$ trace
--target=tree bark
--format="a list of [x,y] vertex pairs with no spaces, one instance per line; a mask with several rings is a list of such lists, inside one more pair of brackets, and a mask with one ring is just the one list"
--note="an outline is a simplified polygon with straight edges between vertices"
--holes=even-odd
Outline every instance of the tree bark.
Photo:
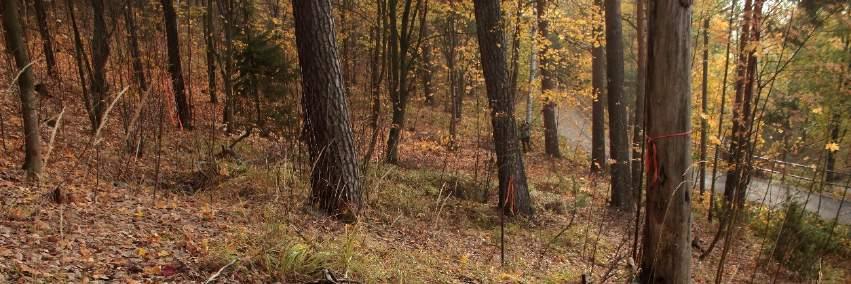
[[507,215],[519,214],[524,215],[533,215],[533,210],[527,186],[525,170],[518,140],[516,120],[514,114],[514,99],[508,89],[509,85],[506,64],[504,38],[499,0],[475,0],[474,3],[481,64],[484,72],[485,82],[491,110],[491,117],[494,142],[496,150],[499,180],[499,205]]
[[[595,97],[592,103],[592,138],[591,173],[601,174],[605,171],[607,163],[605,142],[605,100],[606,84],[605,49],[601,44],[604,39],[600,39],[592,48],[592,89]],[[594,3],[601,11],[603,8],[602,0],[595,0]],[[601,31],[595,25],[595,35]]]
[[57,76],[56,69],[56,62],[53,50],[53,40],[50,34],[46,11],[45,9],[43,0],[33,0],[39,32],[42,40],[43,50],[49,74],[52,78]]
[[627,135],[627,114],[624,102],[624,56],[620,0],[605,0],[605,11],[607,71],[607,93],[609,120],[609,131],[611,159],[615,160],[611,164],[611,205],[631,212],[634,205],[631,183],[630,160],[630,145]]
[[160,0],[163,7],[164,17],[167,41],[168,57],[168,68],[171,78],[172,88],[180,122],[183,129],[192,130],[191,119],[191,109],[188,103],[185,91],[185,86],[180,59],[179,40],[177,28],[177,16],[171,0]]
[[214,104],[218,103],[216,75],[216,51],[214,34],[215,36],[215,28],[213,18],[214,11],[213,6],[213,0],[206,0],[206,10],[204,16],[204,35],[206,51],[207,72],[208,82],[208,90],[210,98],[210,102]]
[[556,89],[556,80],[553,68],[555,65],[550,62],[549,47],[548,43],[549,41],[549,25],[546,14],[547,6],[546,0],[536,0],[538,32],[544,43],[538,50],[540,67],[541,81],[541,90],[544,98],[543,117],[545,132],[545,152],[552,157],[561,157],[559,148],[557,122],[556,121],[556,104],[555,100],[552,96]]
[[691,17],[691,1],[673,0],[650,1],[648,33],[647,105],[647,132],[650,139],[647,146],[648,156],[654,161],[647,170],[647,185],[646,218],[640,279],[642,283],[687,283],[691,282],[690,271],[691,250],[690,241],[690,189],[688,169],[690,165],[690,149],[691,85],[690,79],[691,61],[691,50],[689,41]]
[[304,135],[314,166],[311,176],[312,189],[309,202],[330,214],[334,214],[345,220],[355,220],[361,201],[359,174],[347,103],[344,91],[343,78],[336,46],[336,39],[330,2],[329,0],[292,0],[299,61],[301,67],[303,88],[302,103],[304,114]]
[[92,67],[91,82],[92,106],[94,117],[92,128],[93,133],[100,126],[107,106],[108,89],[106,79],[105,69],[108,58],[110,54],[109,43],[109,39],[110,35],[106,29],[104,13],[104,0],[91,0],[93,11],[93,27],[92,43],[91,47],[92,51]]
[[32,181],[37,181],[42,169],[41,146],[38,117],[38,103],[37,98],[34,94],[34,79],[26,43],[24,31],[18,12],[18,2],[13,0],[5,0],[2,8],[3,24],[5,28],[6,49],[12,54],[15,60],[16,73],[20,72],[20,76],[17,81],[20,95],[25,145],[25,157],[23,168],[27,174],[27,178]]

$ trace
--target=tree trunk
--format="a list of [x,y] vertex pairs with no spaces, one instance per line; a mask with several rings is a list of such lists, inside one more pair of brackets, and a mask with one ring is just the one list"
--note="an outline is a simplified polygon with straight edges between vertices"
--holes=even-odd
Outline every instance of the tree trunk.
[[56,69],[56,62],[53,50],[53,40],[50,34],[48,22],[43,0],[33,0],[38,26],[39,33],[41,37],[43,45],[43,51],[44,53],[49,75],[53,77],[57,76]]
[[[831,116],[830,121],[828,127],[829,137],[829,143],[835,143],[840,144],[841,140],[840,130],[841,122],[841,116],[838,111],[834,111],[834,112]],[[835,171],[836,163],[836,152],[828,149],[827,154],[825,168],[825,178],[828,182],[839,178],[841,176]]]
[[141,91],[145,93],[148,89],[147,81],[146,81],[138,39],[138,34],[135,19],[135,14],[133,10],[133,3],[136,1],[127,1],[125,8],[125,23],[128,33],[130,54],[134,76]]
[[133,73],[138,89],[142,95],[138,109],[129,126],[128,133],[126,139],[125,150],[129,153],[141,154],[144,147],[144,137],[143,133],[144,129],[143,121],[148,95],[148,87],[144,71],[138,39],[138,34],[133,6],[137,1],[126,1],[124,8],[124,19],[127,32],[128,41],[128,45]]
[[525,170],[518,140],[516,120],[514,116],[514,100],[508,89],[509,85],[504,47],[504,37],[499,0],[476,0],[474,3],[481,64],[483,69],[491,113],[494,143],[496,150],[499,180],[499,204],[506,214],[511,215],[517,214],[526,215],[533,214],[531,199],[528,191]]
[[[436,105],[436,101],[434,98],[432,82],[433,78],[432,50],[432,46],[429,42],[425,42],[421,48],[421,54],[422,60],[420,66],[420,73],[422,81],[423,93],[426,105],[434,107]],[[420,12],[420,33],[423,38],[428,38],[430,35],[430,31],[428,21],[428,0],[424,0],[423,7]]]
[[[595,97],[592,103],[592,146],[591,173],[602,174],[606,170],[607,160],[605,150],[605,100],[606,84],[605,49],[600,43],[604,41],[601,38],[592,48],[592,89]],[[593,4],[602,10],[602,0],[595,0]],[[595,34],[598,34],[599,30],[595,25]]]
[[727,172],[724,195],[725,207],[729,210],[731,204],[743,204],[745,200],[734,201],[740,196],[744,196],[745,188],[742,183],[745,179],[747,154],[749,147],[749,138],[748,131],[751,120],[751,110],[753,85],[752,68],[755,72],[756,62],[753,51],[746,48],[753,38],[754,27],[750,26],[756,21],[755,14],[757,10],[752,0],[746,0],[743,12],[742,30],[739,43],[739,57],[737,62],[735,87],[736,91],[733,108],[732,133],[729,157],[726,162],[734,168]]
[[[729,72],[730,54],[732,38],[734,29],[733,22],[736,17],[736,12],[735,14],[737,0],[732,0],[731,6],[728,19],[728,31],[726,40],[724,69],[721,90],[721,97],[718,124],[717,138],[722,141],[725,110],[727,94],[727,80]],[[710,188],[710,199],[709,208],[707,216],[709,221],[712,222],[713,213],[715,206],[715,189],[718,166],[718,162],[723,146],[720,144],[715,146],[711,183]],[[784,137],[785,137],[788,132],[784,132]],[[785,154],[783,159],[785,162]]]
[[552,64],[548,54],[549,46],[548,21],[546,11],[547,0],[536,0],[538,33],[544,43],[538,50],[540,66],[541,80],[541,90],[544,98],[543,117],[545,132],[545,152],[552,157],[561,157],[559,148],[557,122],[556,121],[556,104],[555,99],[552,95],[556,90],[556,80],[553,68],[555,64]]
[[92,43],[91,47],[92,51],[92,68],[91,81],[92,107],[94,115],[94,119],[92,127],[93,132],[100,127],[107,105],[107,91],[108,93],[106,78],[105,69],[108,58],[110,54],[109,43],[109,33],[107,30],[104,15],[104,0],[92,0],[93,14],[93,28]]
[[185,87],[180,59],[179,40],[177,26],[177,16],[171,0],[160,0],[163,7],[164,19],[167,39],[168,59],[168,68],[171,78],[172,88],[180,122],[183,129],[191,130],[191,109],[188,103],[185,91]]
[[234,65],[233,59],[234,53],[234,41],[233,43],[235,19],[234,14],[233,0],[219,1],[222,14],[222,26],[224,35],[225,53],[221,68],[223,85],[225,94],[224,100],[223,121],[228,127],[228,131],[233,130],[234,124],[235,100],[233,83]]
[[385,39],[387,24],[385,15],[386,13],[386,4],[385,0],[377,0],[379,24],[373,27],[371,33],[372,47],[371,45],[370,80],[370,89],[372,97],[372,107],[370,117],[370,124],[372,131],[366,153],[362,162],[365,165],[371,161],[377,143],[379,132],[379,120],[381,112],[381,85],[386,67],[387,56],[386,51],[387,43]]
[[302,102],[304,114],[304,135],[314,167],[311,176],[312,189],[309,202],[330,214],[334,214],[345,220],[355,220],[361,203],[360,178],[347,104],[344,91],[343,78],[337,53],[335,33],[330,2],[329,0],[292,0],[299,61],[301,68],[303,89]]
[[700,151],[699,174],[699,191],[701,197],[705,194],[706,173],[708,126],[707,122],[708,116],[708,67],[709,61],[708,57],[709,53],[709,35],[710,21],[711,17],[709,15],[705,15],[705,19],[703,21],[703,42],[702,65],[701,103],[701,107],[700,126],[701,130],[700,137]]
[[641,159],[645,140],[644,126],[645,120],[644,116],[645,108],[646,72],[647,61],[646,52],[646,28],[645,23],[646,19],[645,0],[636,0],[636,30],[637,52],[636,91],[635,115],[633,121],[632,163],[632,184],[634,188],[636,203],[640,203],[643,172],[643,160]]
[[691,103],[690,61],[691,51],[689,40],[691,16],[691,2],[676,0],[659,0],[650,2],[648,33],[647,105],[647,132],[650,139],[647,146],[648,156],[654,161],[647,170],[647,188],[646,217],[640,278],[642,283],[687,283],[691,282],[690,271],[691,252],[690,239],[690,189],[688,169],[691,163],[689,129],[690,131]]
[[90,70],[86,57],[76,20],[73,4],[74,0],[66,0],[66,4],[68,11],[68,15],[70,19],[74,41],[74,56],[79,77],[82,99],[90,124],[93,129],[97,122],[96,116],[93,107],[93,103],[89,94],[89,90],[86,83],[86,78],[87,70]]
[[463,91],[463,84],[460,82],[462,78],[457,65],[457,57],[458,37],[456,29],[456,24],[457,16],[454,7],[454,1],[450,0],[450,9],[444,29],[444,43],[443,52],[448,70],[449,84],[448,89],[450,120],[449,130],[450,148],[454,148],[456,145],[457,127],[460,122],[462,105]]
[[18,2],[14,0],[5,0],[2,8],[3,24],[5,28],[6,49],[12,54],[15,60],[16,73],[20,72],[20,76],[17,81],[20,93],[24,137],[25,143],[25,157],[23,168],[27,174],[27,178],[32,181],[37,181],[42,170],[41,145],[38,117],[38,102],[34,92],[34,80],[29,56],[25,40],[25,35],[18,12]]
[[609,120],[610,153],[613,160],[611,164],[611,205],[631,212],[634,205],[630,174],[630,145],[627,135],[627,114],[624,99],[624,55],[621,19],[621,0],[605,0],[605,15],[607,70],[607,93]]
[[213,0],[206,0],[206,10],[204,16],[204,36],[206,48],[207,75],[208,79],[208,90],[210,98],[210,102],[214,104],[218,103],[216,83],[216,62],[215,37],[214,39],[215,29],[213,18],[214,11],[213,8]]
[[537,30],[536,25],[531,25],[530,32],[530,41],[529,64],[529,73],[528,84],[529,88],[526,97],[526,101],[525,123],[531,126],[533,107],[533,102],[532,97],[534,88],[533,87],[534,80],[537,75],[538,64],[537,59],[537,49],[536,40]]
[[413,0],[404,0],[401,23],[397,21],[397,0],[391,0],[389,6],[390,46],[391,84],[390,95],[392,106],[392,123],[389,132],[385,157],[387,162],[393,164],[398,163],[398,147],[401,141],[404,128],[409,94],[409,77],[411,68],[415,63],[409,53],[412,47],[414,24],[417,17],[415,13],[420,6],[422,0],[418,0],[416,8],[412,7]]

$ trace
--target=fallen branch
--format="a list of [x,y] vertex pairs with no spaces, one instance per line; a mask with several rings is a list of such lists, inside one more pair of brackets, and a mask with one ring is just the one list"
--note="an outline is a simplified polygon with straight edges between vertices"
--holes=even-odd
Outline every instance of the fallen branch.
[[202,283],[207,284],[211,283],[217,279],[225,269],[234,264],[237,260],[238,259],[233,259],[233,260],[224,266],[220,268],[217,272],[213,274],[204,282]]
[[234,150],[233,150],[236,145],[240,142],[246,138],[250,136],[253,130],[253,127],[250,127],[240,136],[226,147],[223,145],[221,145],[221,152],[220,152],[214,156],[217,158],[223,158],[227,156],[236,157],[236,154]]

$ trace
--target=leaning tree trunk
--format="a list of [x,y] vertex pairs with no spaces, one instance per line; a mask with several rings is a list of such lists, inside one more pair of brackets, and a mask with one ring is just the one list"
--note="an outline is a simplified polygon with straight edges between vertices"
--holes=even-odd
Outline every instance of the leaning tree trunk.
[[57,76],[56,69],[56,62],[53,50],[53,40],[50,34],[48,22],[43,0],[33,0],[38,26],[39,33],[41,37],[43,45],[43,51],[44,53],[49,75],[53,77]]
[[92,98],[93,122],[92,129],[93,132],[100,127],[107,105],[107,91],[106,72],[105,68],[110,53],[109,44],[109,32],[107,31],[104,14],[104,0],[92,0],[93,14],[93,30],[91,50],[92,56],[91,92]]
[[611,205],[629,211],[634,206],[631,182],[630,162],[629,158],[630,152],[630,145],[627,135],[627,114],[624,99],[624,56],[620,0],[605,0],[606,52],[607,58],[607,92],[609,120],[610,151],[613,161],[611,165]]
[[170,74],[172,83],[172,88],[179,118],[182,128],[188,130],[192,128],[191,121],[191,109],[186,96],[185,87],[180,59],[179,41],[177,27],[177,16],[171,0],[160,0],[163,7],[164,19],[167,39],[168,59],[168,70]]
[[527,186],[525,170],[519,144],[516,121],[514,114],[514,99],[508,89],[509,85],[504,47],[504,37],[500,12],[500,0],[475,0],[474,4],[480,55],[491,112],[494,142],[496,150],[499,180],[499,204],[506,214],[512,215],[516,214],[529,215],[534,214]]
[[37,110],[37,99],[34,93],[34,80],[29,56],[24,37],[25,35],[18,12],[18,3],[14,0],[5,0],[2,9],[3,24],[5,29],[6,49],[14,56],[16,67],[20,73],[18,80],[18,84],[20,93],[25,145],[25,159],[23,167],[27,174],[28,179],[33,181],[37,180],[42,169],[41,150],[41,143]]
[[66,0],[65,2],[71,24],[74,43],[74,56],[76,64],[83,104],[87,114],[87,117],[93,129],[97,122],[96,116],[93,107],[93,103],[87,85],[86,77],[87,73],[86,70],[90,70],[88,62],[86,58],[85,52],[75,16],[75,10],[73,4],[75,0]]
[[[592,103],[592,142],[591,165],[591,172],[597,174],[604,172],[606,168],[605,137],[605,94],[606,90],[605,49],[601,44],[604,40],[598,39],[592,48],[592,89],[595,97]],[[595,0],[593,4],[602,10],[602,0]],[[595,34],[599,34],[599,28],[595,26]]]
[[330,0],[292,0],[297,45],[302,76],[303,91],[302,100],[304,115],[304,135],[314,167],[311,176],[312,189],[309,202],[328,213],[337,215],[345,220],[353,220],[356,216],[361,203],[359,172],[350,121],[337,49]]
[[556,90],[556,81],[554,69],[554,65],[551,61],[551,55],[548,55],[549,47],[549,36],[548,31],[549,25],[546,13],[547,7],[547,0],[537,0],[536,2],[538,31],[543,43],[538,51],[539,57],[541,80],[541,90],[544,98],[543,113],[543,119],[545,131],[545,151],[549,156],[557,157],[561,156],[559,148],[557,123],[556,118],[556,103],[553,94]]
[[647,188],[646,217],[640,278],[642,283],[689,283],[691,254],[690,237],[690,190],[688,170],[690,163],[690,129],[691,105],[690,60],[691,50],[689,42],[691,15],[691,3],[678,0],[659,0],[650,2],[648,33],[647,114],[648,157],[653,161],[647,169]]

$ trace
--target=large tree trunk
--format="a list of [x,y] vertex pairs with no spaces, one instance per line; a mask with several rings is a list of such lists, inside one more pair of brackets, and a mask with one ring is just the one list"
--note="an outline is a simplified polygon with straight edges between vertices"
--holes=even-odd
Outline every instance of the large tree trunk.
[[[595,97],[592,103],[592,142],[591,165],[591,172],[597,174],[603,173],[606,169],[605,136],[605,99],[606,85],[605,48],[600,44],[604,39],[600,39],[592,48],[592,89]],[[594,4],[602,10],[602,0],[595,0]]]
[[634,205],[631,183],[630,160],[630,145],[627,135],[627,114],[624,99],[624,56],[620,0],[605,0],[606,49],[607,63],[607,93],[609,120],[610,151],[613,162],[611,166],[611,205],[631,212]]
[[206,50],[207,73],[208,81],[208,89],[210,100],[213,104],[217,104],[218,102],[216,83],[216,67],[215,32],[215,28],[213,18],[214,11],[213,6],[213,0],[206,0],[206,10],[204,16],[204,35]]
[[545,151],[549,156],[557,157],[561,156],[559,148],[557,123],[556,120],[556,103],[553,94],[556,90],[556,81],[554,69],[554,65],[551,61],[550,55],[548,55],[549,46],[548,21],[546,17],[547,7],[547,0],[536,0],[538,32],[544,44],[538,50],[540,66],[541,82],[541,90],[544,98],[543,117],[545,132]]
[[172,83],[172,88],[179,118],[182,128],[188,130],[192,128],[191,121],[191,109],[185,93],[185,87],[180,58],[179,41],[177,27],[177,16],[171,0],[160,0],[163,7],[164,19],[167,39],[168,59],[168,70],[170,74]]
[[57,76],[56,69],[56,62],[53,50],[53,40],[50,34],[48,22],[43,0],[33,0],[38,26],[39,33],[41,37],[43,45],[43,51],[44,53],[49,75],[53,77]]
[[645,0],[636,0],[636,30],[637,52],[637,59],[635,109],[633,123],[632,162],[632,184],[634,188],[636,203],[640,203],[641,199],[640,193],[642,185],[643,169],[643,162],[641,158],[645,139],[644,126],[644,122],[646,79],[646,64],[647,60],[646,53],[646,49],[645,23],[646,19]]
[[109,33],[107,30],[104,15],[104,0],[91,0],[93,11],[93,27],[92,43],[91,47],[92,51],[92,67],[91,82],[92,106],[94,117],[92,128],[93,132],[100,127],[107,105],[107,86],[105,69],[108,58],[110,54],[109,43]]
[[701,105],[700,128],[701,128],[700,137],[700,151],[699,174],[699,192],[702,197],[705,192],[706,174],[707,149],[708,127],[707,118],[708,120],[708,67],[709,61],[708,57],[709,51],[709,40],[710,16],[706,15],[703,21],[703,40],[702,63]]
[[337,53],[335,33],[330,2],[329,0],[292,0],[299,61],[301,68],[303,89],[302,102],[304,114],[304,135],[314,167],[311,176],[312,189],[309,202],[330,214],[335,214],[346,220],[355,219],[361,203],[359,172],[347,104],[344,91],[343,78]]
[[531,201],[528,190],[524,165],[518,139],[516,120],[514,116],[514,99],[508,89],[509,85],[504,47],[504,37],[500,12],[500,0],[476,0],[474,2],[481,63],[483,68],[491,113],[494,143],[496,150],[499,180],[499,204],[506,214],[514,214],[531,215],[533,211]]
[[42,170],[41,147],[41,143],[37,110],[38,101],[34,93],[34,80],[29,56],[24,37],[25,37],[21,19],[18,13],[18,3],[14,0],[5,0],[2,9],[3,23],[5,30],[6,48],[14,57],[17,70],[20,74],[18,81],[21,103],[23,126],[25,145],[25,160],[23,166],[29,180],[33,181],[37,180]]
[[690,189],[688,169],[691,163],[689,129],[690,131],[691,103],[690,62],[691,50],[689,42],[691,17],[691,2],[676,0],[658,0],[650,2],[648,33],[647,114],[648,155],[654,161],[647,170],[647,187],[646,216],[640,278],[642,283],[687,283],[691,282],[690,271],[691,250],[690,241]]

